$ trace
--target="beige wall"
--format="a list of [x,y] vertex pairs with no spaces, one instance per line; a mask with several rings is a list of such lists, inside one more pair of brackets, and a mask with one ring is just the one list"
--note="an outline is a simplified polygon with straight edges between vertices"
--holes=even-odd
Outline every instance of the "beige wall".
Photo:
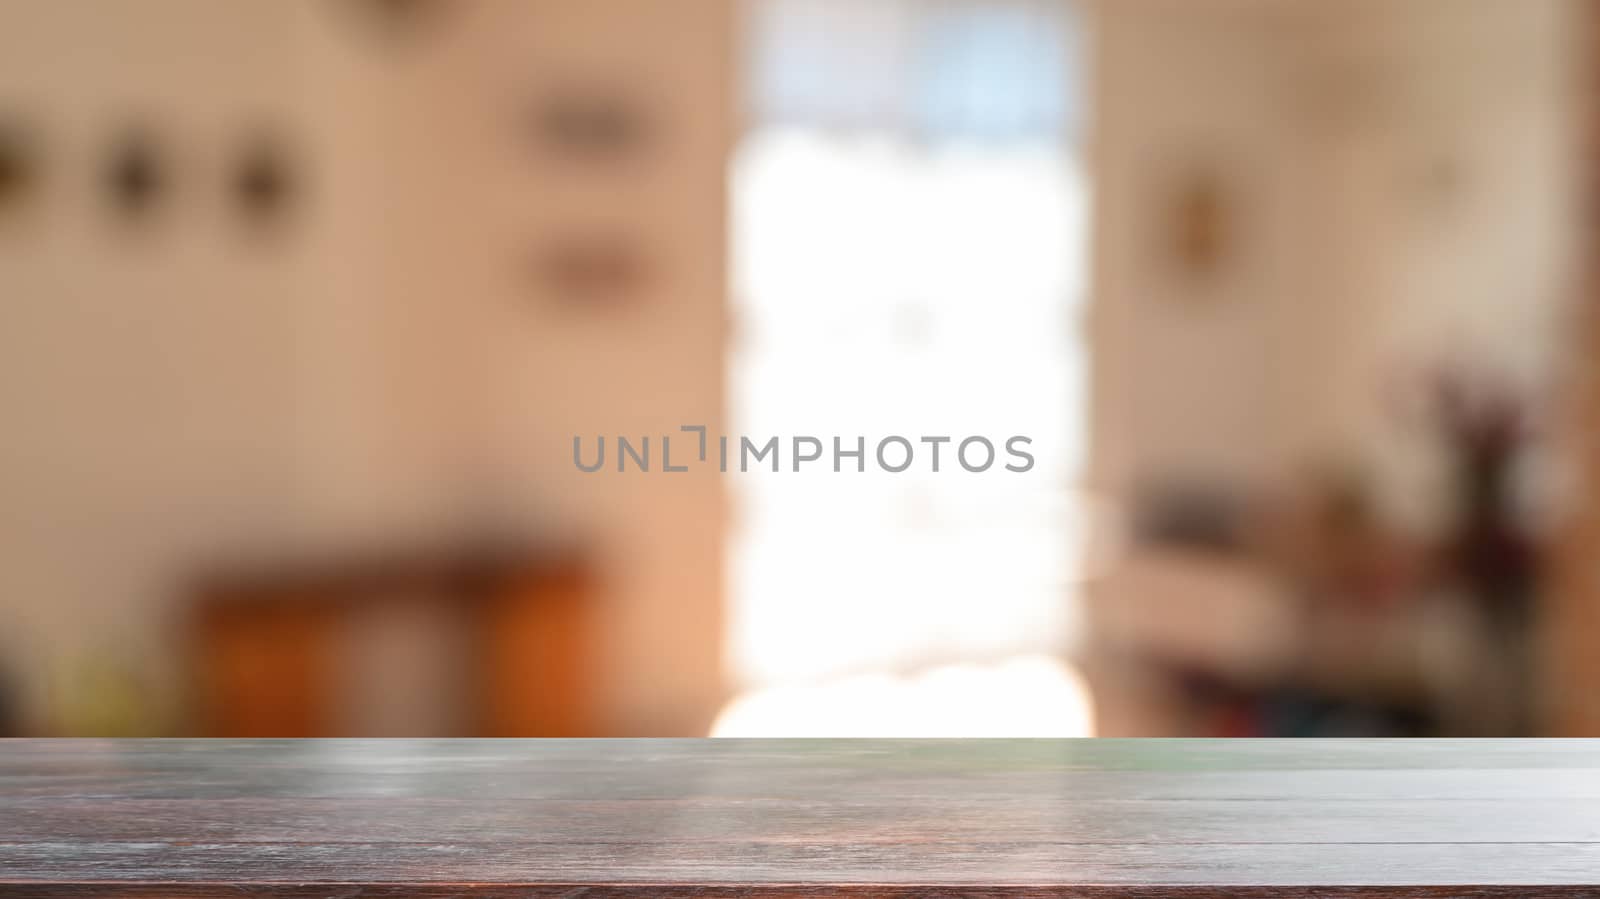
[[[1093,471],[1096,482],[1117,492],[1142,475],[1181,465],[1260,484],[1330,452],[1365,459],[1417,507],[1394,510],[1423,525],[1431,515],[1437,468],[1422,433],[1401,423],[1383,391],[1454,353],[1492,360],[1525,384],[1547,379],[1570,270],[1573,5],[1565,0],[1306,4],[1248,0],[1119,0],[1097,5]],[[1228,258],[1210,279],[1186,279],[1168,263],[1161,242],[1177,184],[1193,164],[1221,172],[1236,216]]]
[[[230,557],[449,538],[492,521],[531,535],[581,536],[604,563],[610,643],[604,679],[619,732],[694,733],[708,723],[721,693],[719,653],[721,498],[713,479],[579,475],[570,464],[572,434],[663,433],[685,422],[720,426],[723,294],[723,169],[730,128],[731,7],[723,1],[676,5],[638,0],[452,3],[423,39],[384,47],[332,4],[164,0],[141,4],[10,0],[0,5],[0,107],[25,110],[49,141],[47,182],[25,214],[0,223],[0,496],[0,647],[27,671],[32,711],[41,712],[61,670],[109,650],[147,661],[162,704],[174,698],[171,618],[184,573]],[[643,94],[660,126],[638,164],[586,173],[540,158],[518,127],[533,95],[559,80],[620,77]],[[637,301],[619,309],[573,310],[550,300],[528,263],[539,243],[576,224],[633,234],[651,264]],[[280,125],[302,153],[307,191],[289,227],[265,240],[239,233],[220,185],[233,143],[257,119]],[[163,220],[123,233],[104,215],[96,158],[125,110],[143,111],[169,143],[178,182]]]
[[[38,713],[51,679],[106,654],[150,657],[164,648],[175,574],[186,558],[216,556],[285,539],[297,488],[295,351],[302,324],[292,301],[296,276],[307,255],[301,241],[259,241],[239,232],[221,187],[235,139],[262,120],[302,130],[300,73],[291,65],[297,36],[286,6],[170,2],[147,5],[6,2],[0,10],[0,106],[34,122],[46,164],[34,195],[0,222],[0,493],[0,546],[0,642],[9,661],[33,675],[24,684]],[[107,209],[102,168],[119,129],[131,121],[161,134],[179,177],[167,207],[142,228],[124,228]],[[168,688],[171,671],[149,672]]]

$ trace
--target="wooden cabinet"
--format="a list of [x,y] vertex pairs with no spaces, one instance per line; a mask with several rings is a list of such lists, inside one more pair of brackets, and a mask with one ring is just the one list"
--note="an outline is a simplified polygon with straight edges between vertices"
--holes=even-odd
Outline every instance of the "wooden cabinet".
[[595,704],[595,593],[589,568],[577,559],[528,553],[395,557],[284,568],[210,578],[201,588],[193,610],[190,646],[198,732],[216,737],[407,736],[592,736],[600,726]]

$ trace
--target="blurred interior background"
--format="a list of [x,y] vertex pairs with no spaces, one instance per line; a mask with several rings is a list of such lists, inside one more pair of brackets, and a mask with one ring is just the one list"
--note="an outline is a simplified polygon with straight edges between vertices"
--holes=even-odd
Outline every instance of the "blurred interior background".
[[[1600,735],[1600,394],[1595,235],[1600,9],[1585,0],[288,0],[0,0],[0,735],[409,736]],[[659,434],[693,447],[687,424],[717,436],[860,435],[1029,435],[1036,464],[1024,473],[930,470],[582,471],[573,440]]]

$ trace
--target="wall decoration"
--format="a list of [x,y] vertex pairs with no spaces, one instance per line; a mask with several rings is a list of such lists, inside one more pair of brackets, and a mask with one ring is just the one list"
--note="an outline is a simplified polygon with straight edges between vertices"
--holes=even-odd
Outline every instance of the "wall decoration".
[[246,144],[235,163],[231,175],[230,191],[243,216],[251,223],[265,225],[281,219],[295,200],[296,182],[290,157],[282,142],[273,138],[257,136]]
[[391,45],[410,41],[434,29],[453,4],[436,0],[342,0],[326,5],[365,37],[374,38]]
[[1235,226],[1234,198],[1228,184],[1218,172],[1209,168],[1198,168],[1178,178],[1164,214],[1168,254],[1180,272],[1189,279],[1211,279],[1229,262],[1234,252]]
[[646,142],[652,129],[650,120],[638,99],[618,90],[596,87],[566,89],[543,98],[535,103],[531,123],[534,136],[541,146],[556,155],[593,160],[614,160],[637,153]]
[[635,300],[650,273],[638,241],[616,234],[602,233],[586,235],[572,235],[554,239],[537,254],[535,262],[537,277],[553,301],[561,305],[593,308],[625,305]]
[[30,133],[20,122],[5,118],[0,120],[0,214],[4,214],[13,209],[20,207],[34,191],[40,176],[39,156]]
[[151,135],[141,131],[134,131],[127,134],[114,144],[108,160],[105,175],[106,188],[111,205],[118,214],[128,219],[142,218],[150,213],[163,199],[168,187],[169,175],[166,162]]

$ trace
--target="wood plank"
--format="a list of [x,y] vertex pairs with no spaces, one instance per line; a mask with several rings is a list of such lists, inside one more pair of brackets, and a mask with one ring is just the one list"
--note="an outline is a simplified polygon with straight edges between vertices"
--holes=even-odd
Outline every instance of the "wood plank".
[[643,897],[761,893],[767,896],[1545,895],[1600,896],[1600,741],[632,741],[0,741],[0,895],[501,896]]
[[[419,831],[440,842],[622,842],[639,835],[639,818],[656,818],[658,840],[717,843],[736,836],[747,842],[837,842],[853,844],[963,842],[975,845],[1054,841],[1084,844],[1141,842],[1234,843],[1245,828],[1258,829],[1276,843],[1427,842],[1446,827],[1457,843],[1588,842],[1600,840],[1600,816],[1574,812],[1571,800],[1505,800],[1334,802],[1287,800],[1063,800],[1039,797],[1025,800],[954,799],[908,803],[754,799],[734,803],[696,798],[659,800],[477,800],[423,799],[405,803],[373,799],[227,799],[196,803],[185,800],[78,800],[20,799],[6,803],[7,819],[0,822],[0,843],[51,841],[54,833],[87,831],[109,841],[288,842],[412,842]],[[236,822],[245,818],[258,823],[243,833]],[[994,820],[1006,822],[1002,833],[991,824]]]

